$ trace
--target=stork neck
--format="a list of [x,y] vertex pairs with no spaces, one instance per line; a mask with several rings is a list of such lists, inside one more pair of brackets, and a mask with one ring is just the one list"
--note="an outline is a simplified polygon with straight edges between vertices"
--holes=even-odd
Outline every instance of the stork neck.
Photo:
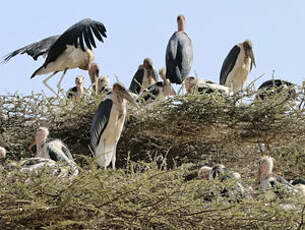
[[178,31],[180,32],[184,32],[185,30],[185,22],[183,20],[179,20],[178,23]]

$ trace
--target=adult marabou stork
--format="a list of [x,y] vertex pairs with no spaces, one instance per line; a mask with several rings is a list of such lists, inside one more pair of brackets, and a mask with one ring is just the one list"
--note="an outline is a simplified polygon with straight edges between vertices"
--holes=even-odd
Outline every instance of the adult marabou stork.
[[294,88],[296,86],[295,85],[287,81],[282,80],[278,79],[271,79],[262,83],[258,89],[258,93],[256,97],[256,99],[264,100],[269,98],[277,94],[279,94],[286,91],[288,99],[289,98],[293,98],[296,96],[296,92]]
[[157,82],[158,78],[158,75],[153,65],[152,59],[148,58],[145,58],[142,65],[139,66],[137,71],[134,76],[129,87],[130,92],[131,92],[138,95],[143,92],[144,89]]
[[116,155],[116,147],[119,139],[126,119],[127,109],[127,104],[126,100],[134,104],[135,103],[132,97],[128,91],[123,84],[117,82],[113,85],[113,89],[111,93],[101,102],[94,116],[90,132],[90,142],[89,146],[91,151],[97,159],[98,165],[103,168],[106,169],[108,165],[112,162],[112,168],[115,169]]
[[171,37],[168,43],[166,51],[166,77],[173,83],[181,84],[186,76],[188,76],[189,72],[190,72],[193,60],[193,53],[192,42],[191,40],[185,31],[185,18],[182,14],[177,17],[178,28],[178,32],[177,30]]
[[220,84],[227,86],[235,93],[243,89],[243,85],[248,79],[248,75],[251,70],[253,65],[256,66],[254,57],[253,50],[252,42],[249,40],[245,40],[245,41],[234,46],[229,53],[225,59],[221,69],[220,78]]
[[208,80],[198,79],[197,77],[189,76],[190,77],[186,77],[184,81],[184,85],[186,89],[186,93],[189,94],[193,94],[197,93],[202,94],[208,94],[216,92],[219,92],[225,95],[230,95],[230,91],[228,87],[224,86]]
[[37,150],[36,157],[40,158],[44,158],[51,159],[55,161],[70,162],[74,162],[74,160],[69,150],[65,144],[61,141],[58,139],[52,140],[54,141],[47,142],[48,134],[49,136],[49,130],[45,127],[39,127],[36,133],[34,142],[29,146],[29,150],[30,149],[35,145],[37,146]]
[[84,87],[84,77],[82,76],[77,76],[75,79],[75,87],[71,88],[67,91],[67,98],[71,99],[75,101],[78,101],[83,97],[87,95],[88,95],[87,91]]
[[37,75],[41,75],[51,73],[42,83],[55,94],[57,94],[47,83],[48,80],[58,72],[63,71],[63,73],[57,85],[58,91],[60,90],[60,86],[65,74],[68,69],[79,68],[85,70],[90,70],[94,55],[92,51],[92,46],[96,49],[96,45],[93,34],[99,41],[104,42],[102,37],[106,37],[106,28],[101,22],[95,21],[88,18],[80,21],[66,30],[63,34],[49,37],[14,51],[5,56],[2,62],[6,62],[16,55],[26,53],[31,56],[32,56],[35,61],[41,55],[47,55],[46,59],[43,65],[32,74],[31,79]]

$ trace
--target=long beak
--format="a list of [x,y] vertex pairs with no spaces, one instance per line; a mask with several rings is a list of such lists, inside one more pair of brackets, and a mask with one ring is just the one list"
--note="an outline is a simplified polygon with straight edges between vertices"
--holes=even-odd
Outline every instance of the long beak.
[[248,49],[249,56],[251,59],[254,66],[256,67],[256,65],[253,51],[251,48],[249,51]]
[[34,139],[33,143],[27,148],[30,150],[32,149],[35,144],[36,146],[36,141]]
[[128,91],[129,90],[125,90],[120,93],[122,93],[122,97],[126,99],[127,101],[136,106],[138,106],[134,99]]

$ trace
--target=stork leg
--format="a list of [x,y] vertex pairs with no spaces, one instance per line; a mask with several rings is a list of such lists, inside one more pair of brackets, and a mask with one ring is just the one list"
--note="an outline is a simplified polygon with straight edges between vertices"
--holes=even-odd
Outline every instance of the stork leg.
[[115,169],[116,157],[116,150],[117,142],[116,144],[113,152],[112,161],[112,168]]
[[60,79],[57,84],[58,93],[58,95],[61,90],[61,83],[68,69],[65,69],[63,72],[63,73]]
[[53,73],[45,79],[43,80],[43,84],[56,95],[58,96],[58,94],[47,84],[48,80],[54,76],[54,75],[58,73],[58,71],[56,71]]

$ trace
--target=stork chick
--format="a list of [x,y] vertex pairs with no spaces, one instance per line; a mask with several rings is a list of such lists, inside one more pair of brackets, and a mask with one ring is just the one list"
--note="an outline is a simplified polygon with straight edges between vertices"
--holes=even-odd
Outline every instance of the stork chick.
[[225,95],[230,95],[230,91],[228,87],[221,85],[217,84],[214,82],[208,80],[198,79],[197,77],[189,76],[190,77],[186,77],[184,81],[184,84],[186,91],[187,94],[193,94],[197,93],[204,94],[208,94],[216,92],[219,92]]
[[40,158],[44,158],[51,159],[55,161],[70,162],[70,163],[75,161],[74,160],[68,148],[67,147],[61,140],[57,139],[53,140],[54,141],[47,142],[47,139],[49,135],[49,130],[45,127],[39,127],[36,133],[34,142],[29,146],[29,150],[30,149],[35,145],[37,146],[37,150],[36,157]]
[[126,119],[127,109],[126,105],[128,101],[135,104],[134,100],[128,91],[123,84],[119,83],[114,83],[112,91],[100,104],[95,114],[90,131],[90,149],[96,158],[99,166],[106,169],[108,165],[112,162],[112,168],[115,169],[116,155],[116,148]]
[[111,92],[112,90],[110,83],[110,80],[108,76],[100,76],[98,79],[98,86],[97,93],[100,95],[104,95],[104,96]]
[[75,79],[75,87],[69,89],[67,93],[67,98],[71,99],[75,101],[78,101],[83,97],[87,95],[86,89],[84,87],[84,77],[82,76],[77,76]]
[[290,183],[289,183],[282,177],[273,173],[274,159],[269,156],[265,156],[260,159],[258,172],[256,177],[256,181],[259,186],[257,187],[260,189],[264,191],[268,189],[274,189],[274,193],[265,193],[265,197],[268,199],[272,199],[278,196],[282,199],[285,194],[285,192],[296,192],[296,191]]

